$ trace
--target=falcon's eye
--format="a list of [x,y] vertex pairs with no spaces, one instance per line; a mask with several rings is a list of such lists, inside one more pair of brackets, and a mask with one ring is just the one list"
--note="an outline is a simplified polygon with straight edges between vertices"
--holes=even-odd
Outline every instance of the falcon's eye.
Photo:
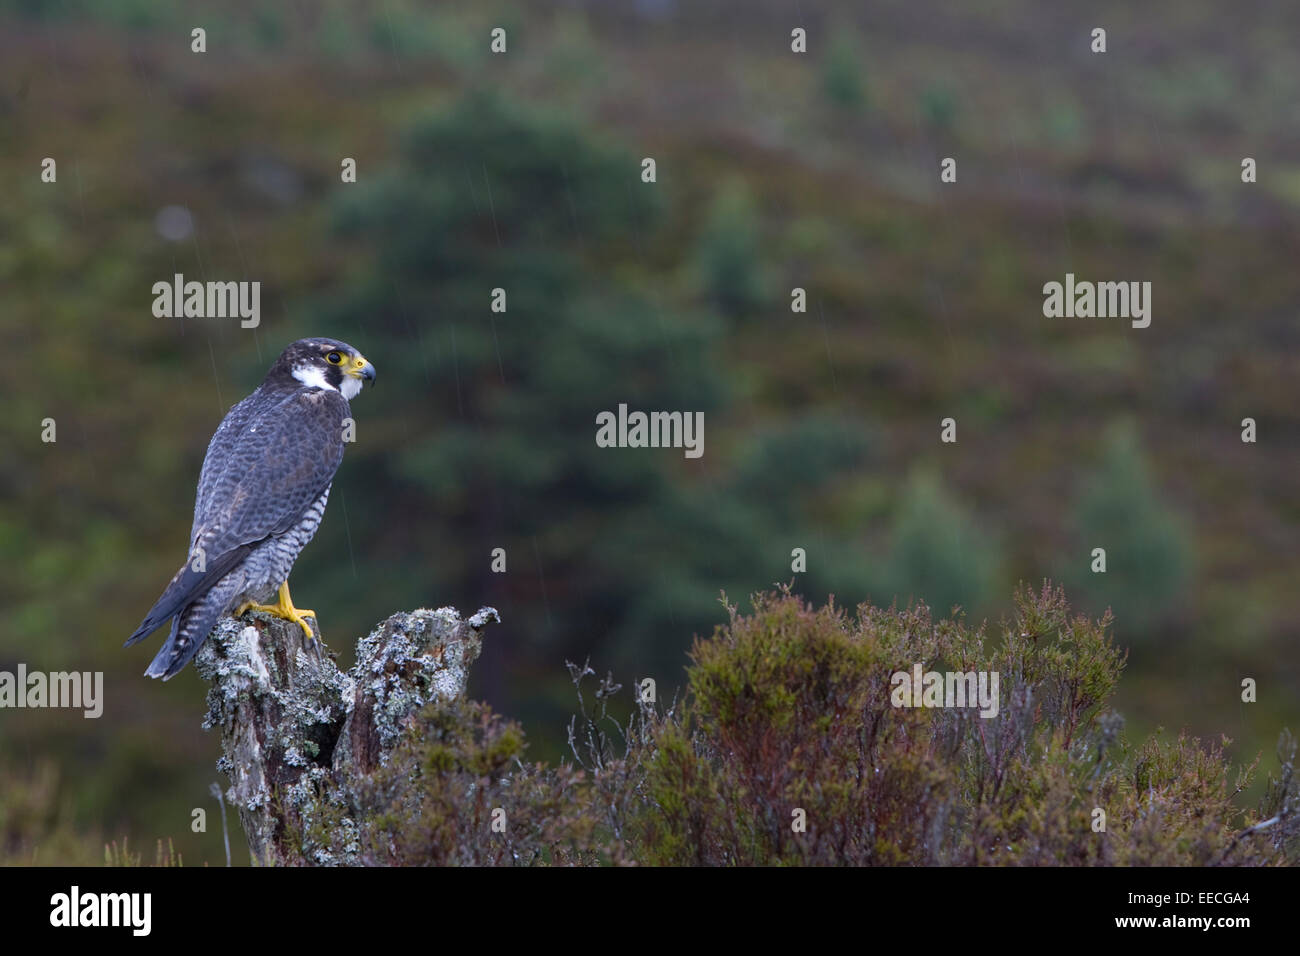
[[335,365],[341,364],[343,359],[341,353],[337,351],[332,351],[327,354],[326,358],[329,363]]

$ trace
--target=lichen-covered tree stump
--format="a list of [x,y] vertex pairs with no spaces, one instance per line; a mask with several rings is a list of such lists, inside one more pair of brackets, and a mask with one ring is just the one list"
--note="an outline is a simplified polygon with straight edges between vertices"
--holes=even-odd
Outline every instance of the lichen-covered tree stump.
[[204,727],[220,729],[223,754],[217,766],[231,778],[226,799],[236,806],[255,862],[270,865],[344,865],[357,862],[347,839],[333,841],[343,852],[327,852],[306,836],[316,827],[355,832],[359,789],[402,738],[408,719],[429,702],[463,696],[470,666],[480,653],[482,628],[500,618],[494,608],[484,608],[465,621],[452,607],[395,614],[357,643],[357,664],[345,673],[297,625],[256,611],[243,620],[224,618],[195,657],[198,674],[211,683]]

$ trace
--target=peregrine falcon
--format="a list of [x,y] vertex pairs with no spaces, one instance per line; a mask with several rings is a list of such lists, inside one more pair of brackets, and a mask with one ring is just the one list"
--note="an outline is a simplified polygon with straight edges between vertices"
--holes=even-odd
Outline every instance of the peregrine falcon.
[[[272,366],[261,385],[229,411],[210,441],[199,478],[188,558],[125,646],[138,642],[172,618],[169,637],[145,673],[166,680],[185,668],[222,615],[256,609],[298,623],[311,639],[315,637],[305,618],[316,613],[293,607],[286,579],[300,551],[317,531],[343,451],[345,421],[350,419],[349,401],[375,376],[375,368],[349,344],[326,338],[308,338],[290,344]],[[275,605],[262,603],[279,593]]]

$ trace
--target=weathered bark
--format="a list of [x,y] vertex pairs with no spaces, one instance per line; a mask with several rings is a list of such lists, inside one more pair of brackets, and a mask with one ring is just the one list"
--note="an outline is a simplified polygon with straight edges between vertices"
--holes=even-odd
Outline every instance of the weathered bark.
[[384,764],[403,734],[409,718],[429,701],[463,695],[470,665],[480,654],[482,628],[500,618],[494,608],[484,608],[465,621],[451,608],[394,614],[357,643],[357,664],[345,674],[307,638],[299,625],[254,611],[248,620],[223,619],[194,659],[198,675],[211,682],[204,728],[220,728],[223,753],[217,766],[231,778],[226,800],[236,806],[255,862],[276,865],[344,865],[355,862],[353,839],[334,840],[344,851],[327,852],[309,836],[314,828],[355,833],[359,787],[375,768]]

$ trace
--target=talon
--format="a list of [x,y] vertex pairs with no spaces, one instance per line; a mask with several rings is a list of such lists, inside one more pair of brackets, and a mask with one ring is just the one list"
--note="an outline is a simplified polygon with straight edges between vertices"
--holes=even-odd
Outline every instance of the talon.
[[242,615],[248,611],[260,611],[275,616],[279,616],[279,605],[266,605],[253,602],[247,602],[235,611],[235,616],[237,617]]
[[248,610],[257,610],[296,623],[301,627],[308,638],[314,641],[319,639],[306,620],[306,617],[317,618],[316,611],[308,609],[299,609],[293,606],[286,579],[279,587],[277,604],[271,605],[265,605],[249,602],[241,606],[235,613],[237,617]]

